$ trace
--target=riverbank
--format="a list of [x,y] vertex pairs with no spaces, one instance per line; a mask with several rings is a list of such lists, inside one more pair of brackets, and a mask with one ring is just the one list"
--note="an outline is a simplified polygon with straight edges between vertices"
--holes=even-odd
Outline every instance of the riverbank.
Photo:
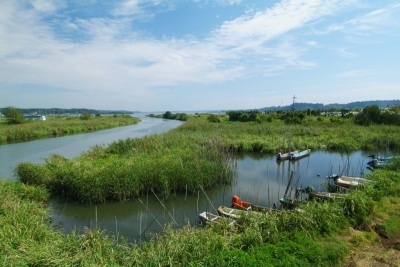
[[0,144],[21,142],[44,138],[57,137],[66,135],[90,132],[124,126],[130,125],[138,123],[141,119],[127,115],[114,115],[112,116],[96,116],[86,120],[83,120],[77,117],[70,118],[60,117],[49,119],[45,121],[29,121],[23,124],[14,125],[2,124],[0,126]]

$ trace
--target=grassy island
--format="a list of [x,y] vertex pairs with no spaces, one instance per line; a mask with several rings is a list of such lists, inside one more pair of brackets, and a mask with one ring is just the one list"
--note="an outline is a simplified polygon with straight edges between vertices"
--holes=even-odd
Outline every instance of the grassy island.
[[91,116],[89,113],[88,116],[79,118],[80,117],[69,117],[59,116],[54,118],[50,118],[45,121],[27,121],[21,124],[8,124],[4,123],[0,124],[0,144],[11,142],[20,142],[43,138],[55,137],[59,136],[89,132],[124,126],[138,123],[141,119],[126,115],[100,116]]

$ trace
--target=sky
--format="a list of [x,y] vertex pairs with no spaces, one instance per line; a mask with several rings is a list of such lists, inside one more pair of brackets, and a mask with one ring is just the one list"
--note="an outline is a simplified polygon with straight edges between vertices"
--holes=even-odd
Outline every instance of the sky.
[[106,0],[0,0],[0,107],[35,108],[87,108],[104,110],[163,111],[237,110],[290,105],[295,95],[295,102],[331,104],[360,101],[400,99],[400,2],[383,0],[284,0],[280,1],[264,0]]

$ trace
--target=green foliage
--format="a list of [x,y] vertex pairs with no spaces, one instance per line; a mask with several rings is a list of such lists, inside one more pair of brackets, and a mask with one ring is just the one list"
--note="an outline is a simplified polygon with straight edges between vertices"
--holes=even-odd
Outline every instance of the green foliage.
[[221,122],[218,116],[214,114],[210,114],[207,118],[208,121],[212,123],[217,123]]
[[165,113],[161,115],[150,114],[147,116],[157,118],[171,119],[185,121],[188,119],[188,115],[185,113],[178,113],[174,114],[169,111],[166,111]]
[[396,125],[400,125],[400,118],[399,107],[397,106],[383,112],[381,110],[378,106],[374,105],[370,106],[368,106],[363,109],[362,112],[358,113],[354,118],[354,122],[359,125],[368,126],[372,124],[379,124]]
[[90,113],[86,112],[84,113],[80,116],[81,121],[82,120],[88,120],[92,118],[92,115]]
[[262,113],[258,110],[252,110],[250,111],[229,111],[226,113],[229,117],[229,121],[239,121],[243,122],[256,121],[257,117]]
[[351,222],[354,227],[362,227],[367,222],[368,216],[372,214],[373,208],[373,200],[367,195],[363,192],[359,191],[355,191],[347,196],[344,201],[344,206],[343,210],[345,215]]
[[400,233],[400,214],[395,214],[385,221],[384,227],[386,232],[390,235],[399,235]]
[[20,124],[24,123],[25,119],[23,114],[20,109],[13,107],[8,107],[4,109],[4,115],[7,119],[9,124]]

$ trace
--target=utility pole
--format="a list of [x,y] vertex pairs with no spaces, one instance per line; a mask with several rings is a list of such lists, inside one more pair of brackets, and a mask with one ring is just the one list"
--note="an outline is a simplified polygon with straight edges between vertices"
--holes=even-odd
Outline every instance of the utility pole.
[[292,105],[293,119],[294,119],[295,105],[295,100],[296,98],[294,94],[293,99],[293,107]]

